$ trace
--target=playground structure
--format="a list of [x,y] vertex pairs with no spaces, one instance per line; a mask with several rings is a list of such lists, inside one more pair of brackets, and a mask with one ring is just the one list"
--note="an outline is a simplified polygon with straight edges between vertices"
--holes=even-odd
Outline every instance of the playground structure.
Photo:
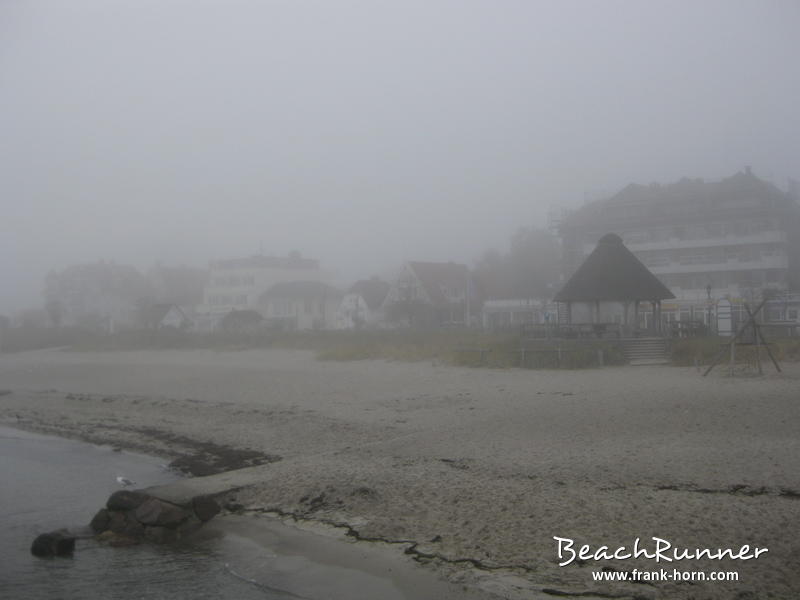
[[[748,318],[731,339],[725,343],[720,351],[703,374],[705,378],[725,355],[729,354],[729,362],[730,376],[735,377],[736,346],[755,346],[756,363],[759,375],[763,375],[760,351],[763,345],[777,372],[781,373],[781,368],[764,337],[760,324],[757,320],[757,316],[768,300],[764,298],[752,312],[750,308],[746,303],[744,305]],[[748,340],[740,341],[749,331],[750,335]]]

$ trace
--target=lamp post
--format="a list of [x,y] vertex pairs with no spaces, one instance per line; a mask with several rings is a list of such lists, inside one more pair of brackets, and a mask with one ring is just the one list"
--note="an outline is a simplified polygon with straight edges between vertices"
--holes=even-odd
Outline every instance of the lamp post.
[[712,287],[710,283],[706,286],[707,298],[707,323],[709,334],[713,333],[712,332],[711,323],[711,295]]

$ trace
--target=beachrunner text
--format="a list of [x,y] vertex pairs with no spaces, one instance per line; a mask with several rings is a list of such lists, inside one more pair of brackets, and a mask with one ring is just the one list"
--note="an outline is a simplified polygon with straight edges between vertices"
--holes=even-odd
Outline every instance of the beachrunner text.
[[557,554],[559,561],[559,566],[566,566],[575,561],[625,560],[630,558],[655,560],[657,562],[666,562],[703,559],[716,560],[728,559],[735,560],[745,560],[756,559],[769,550],[765,548],[761,548],[744,545],[737,549],[685,548],[674,547],[669,541],[656,537],[651,538],[654,543],[651,548],[643,545],[638,537],[634,541],[632,548],[625,546],[616,547],[604,545],[594,548],[587,544],[582,545],[576,549],[574,539],[553,536],[557,546]]

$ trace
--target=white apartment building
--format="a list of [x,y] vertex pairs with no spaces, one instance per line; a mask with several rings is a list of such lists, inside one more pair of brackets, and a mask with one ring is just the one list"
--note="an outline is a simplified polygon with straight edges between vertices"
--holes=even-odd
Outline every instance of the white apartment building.
[[800,287],[800,208],[797,198],[758,178],[747,169],[719,182],[684,179],[669,185],[630,185],[609,199],[590,203],[569,215],[561,224],[565,276],[569,277],[594,248],[599,238],[608,233],[617,233],[625,244],[676,296],[675,300],[663,303],[662,312],[665,321],[706,321],[714,316],[714,307],[720,299],[729,299],[740,314],[743,302],[755,303],[766,290],[783,291]]
[[284,257],[258,255],[249,257],[213,261],[209,267],[209,276],[203,294],[203,303],[197,308],[197,312],[205,317],[206,324],[200,328],[210,328],[215,320],[233,310],[259,309],[259,298],[274,284],[301,281],[325,281],[328,275],[321,269],[317,260],[302,257],[296,252]]

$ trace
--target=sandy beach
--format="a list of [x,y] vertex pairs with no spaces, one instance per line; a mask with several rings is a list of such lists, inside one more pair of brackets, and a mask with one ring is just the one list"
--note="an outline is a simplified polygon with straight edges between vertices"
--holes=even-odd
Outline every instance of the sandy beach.
[[[311,523],[334,523],[347,528],[351,538],[402,542],[411,556],[455,582],[506,598],[540,598],[564,596],[630,598],[795,598],[800,592],[800,549],[796,535],[800,506],[800,364],[784,364],[784,373],[729,379],[721,368],[705,379],[694,368],[644,367],[534,371],[455,368],[426,363],[320,362],[307,352],[275,350],[217,352],[209,350],[85,353],[48,350],[0,356],[0,406],[0,420],[7,425],[147,451],[172,458],[191,454],[209,443],[270,458],[254,469],[251,483],[226,500],[254,513],[266,511]],[[620,546],[657,536],[685,548],[739,548],[745,544],[770,550],[756,560],[680,561],[682,571],[738,571],[739,582],[621,583],[593,582],[592,571],[657,570],[665,565],[643,560],[581,560],[560,568],[553,536],[574,539],[577,544]]]

